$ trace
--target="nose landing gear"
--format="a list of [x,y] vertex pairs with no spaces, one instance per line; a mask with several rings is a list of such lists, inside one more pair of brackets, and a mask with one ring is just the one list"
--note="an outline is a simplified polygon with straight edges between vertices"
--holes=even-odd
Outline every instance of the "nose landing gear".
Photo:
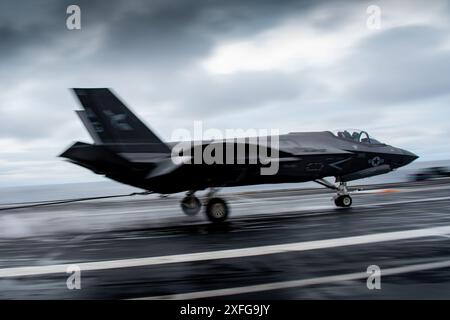
[[339,207],[350,207],[352,204],[352,199],[348,191],[346,182],[340,182],[337,188],[337,193],[335,197],[334,198],[335,205]]
[[352,199],[350,195],[339,195],[341,196],[336,196],[334,199],[335,205],[339,207],[350,207],[352,204]]
[[316,179],[318,180],[313,180],[317,183],[328,188],[336,191],[337,192],[333,199],[336,206],[341,207],[347,207],[345,208],[351,207],[352,203],[352,199],[347,188],[347,183],[345,182],[340,182],[337,186],[334,184],[330,182],[325,179]]

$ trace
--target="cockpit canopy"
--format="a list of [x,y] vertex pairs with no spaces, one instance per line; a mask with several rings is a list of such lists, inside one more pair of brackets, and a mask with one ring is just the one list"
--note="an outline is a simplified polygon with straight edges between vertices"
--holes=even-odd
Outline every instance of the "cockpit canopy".
[[361,143],[372,144],[383,144],[368,134],[366,131],[357,129],[346,129],[344,130],[336,130],[332,133],[336,136],[340,138]]

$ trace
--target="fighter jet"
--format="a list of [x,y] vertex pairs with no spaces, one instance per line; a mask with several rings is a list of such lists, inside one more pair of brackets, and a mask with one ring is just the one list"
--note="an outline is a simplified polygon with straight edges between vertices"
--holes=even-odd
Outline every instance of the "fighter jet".
[[[108,89],[104,88],[73,89],[84,110],[76,111],[95,143],[77,142],[60,155],[69,161],[116,181],[152,192],[164,195],[181,192],[187,192],[181,203],[182,211],[188,215],[196,215],[204,205],[206,216],[211,222],[218,223],[226,220],[230,211],[227,202],[216,194],[223,187],[287,183],[297,183],[313,181],[336,191],[334,198],[335,205],[339,207],[350,207],[352,203],[351,191],[347,186],[347,182],[386,173],[413,162],[418,156],[410,152],[378,141],[362,130],[349,130],[314,132],[295,132],[283,135],[269,136],[255,142],[255,138],[215,141],[164,142],[153,132]],[[223,157],[233,161],[217,161],[210,163],[192,161],[196,154],[219,146],[223,147]],[[205,189],[209,190],[205,200],[201,202],[195,193]],[[267,174],[262,174],[264,169],[275,165],[277,170]],[[254,161],[261,149],[265,151],[262,161]],[[325,178],[335,178],[334,184]]]

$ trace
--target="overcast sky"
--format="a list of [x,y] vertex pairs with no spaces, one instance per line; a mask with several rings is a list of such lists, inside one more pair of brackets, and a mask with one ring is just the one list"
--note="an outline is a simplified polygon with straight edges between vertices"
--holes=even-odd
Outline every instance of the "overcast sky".
[[[192,129],[194,120],[202,120],[206,128],[279,129],[281,133],[296,131],[320,131],[341,128],[363,128],[381,141],[413,151],[424,160],[450,159],[449,137],[450,93],[450,1],[367,1],[222,0],[78,1],[44,0],[34,1],[2,0],[0,8],[0,186],[90,181],[102,179],[88,171],[64,161],[56,156],[74,141],[92,141],[73,110],[79,108],[68,87],[110,87],[164,139],[168,140],[176,128]],[[66,7],[76,3],[81,9],[81,30],[67,30],[66,25]],[[368,28],[368,5],[377,5],[381,10],[380,29]]]

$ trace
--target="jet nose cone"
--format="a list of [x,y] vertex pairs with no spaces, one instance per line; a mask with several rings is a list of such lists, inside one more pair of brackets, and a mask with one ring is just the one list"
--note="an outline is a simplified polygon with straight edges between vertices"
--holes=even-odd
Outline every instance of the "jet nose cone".
[[419,156],[411,152],[406,150],[402,150],[403,152],[403,156],[405,164],[403,165],[405,165],[409,164],[419,158]]

